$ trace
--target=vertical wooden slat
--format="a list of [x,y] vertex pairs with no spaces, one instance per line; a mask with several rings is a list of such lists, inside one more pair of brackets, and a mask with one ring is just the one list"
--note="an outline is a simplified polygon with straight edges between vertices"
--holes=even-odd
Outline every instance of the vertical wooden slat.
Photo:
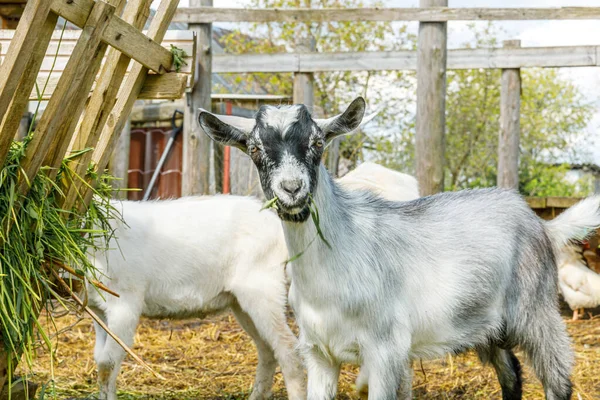
[[[293,100],[294,104],[304,104],[312,113],[314,106],[314,73],[294,73],[293,92]],[[315,40],[311,37],[301,37],[297,39],[295,46],[295,51],[298,53],[305,53],[314,52],[316,48]]]
[[[189,29],[197,34],[196,66],[194,80],[191,92],[186,95],[186,107],[184,113],[184,126],[183,137],[184,149],[182,179],[182,191],[184,196],[191,195],[208,194],[210,183],[210,158],[212,142],[201,129],[197,122],[198,108],[211,110],[212,60],[212,24],[190,24]],[[190,7],[207,6],[212,6],[213,0],[190,0]]]
[[[421,195],[430,195],[444,190],[445,115],[447,43],[447,24],[443,22],[420,22],[419,27],[417,65],[417,109],[416,132],[416,155],[417,175]],[[419,7],[448,7],[448,0],[420,0]]]
[[[520,106],[521,84],[520,69],[503,69],[501,79],[501,92],[500,125],[498,155],[498,164],[497,183],[498,187],[514,189],[518,189],[519,183],[519,173],[518,169],[519,163],[520,121]],[[521,43],[519,39],[504,41],[503,46],[509,48],[520,47]]]
[[[110,173],[119,180],[114,181],[112,186],[116,189],[127,189],[128,185],[129,158],[130,152],[131,126],[131,120],[128,119],[120,135],[118,140],[110,162]],[[127,191],[118,191],[115,195],[116,198],[121,199],[127,199]]]
[[[12,141],[23,109],[17,110],[21,105],[24,94],[19,91],[24,90],[31,80],[30,76],[32,72],[30,69],[41,63],[39,54],[47,48],[53,30],[56,23],[56,17],[50,15],[50,2],[46,0],[32,0],[28,2],[4,60],[0,67],[0,164],[3,163]],[[2,122],[6,115],[11,118],[6,123]],[[9,111],[12,100],[16,106]],[[28,98],[31,88],[26,93]],[[37,73],[38,68],[33,71]]]
[[92,11],[61,77],[57,88],[44,111],[32,140],[28,145],[21,165],[27,179],[21,179],[19,193],[26,193],[29,185],[27,181],[32,179],[43,164],[56,166],[56,159],[62,160],[66,148],[61,151],[64,141],[69,142],[68,133],[74,129],[96,74],[100,66],[106,47],[101,41],[102,34],[115,10],[112,5],[98,1]]

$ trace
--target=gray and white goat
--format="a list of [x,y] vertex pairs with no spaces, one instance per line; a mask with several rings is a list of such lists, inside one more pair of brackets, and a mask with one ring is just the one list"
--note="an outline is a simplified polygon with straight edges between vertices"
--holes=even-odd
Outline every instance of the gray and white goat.
[[[594,197],[583,201],[550,222],[544,222],[535,215],[524,200],[514,191],[490,189],[445,193],[404,202],[387,201],[366,191],[347,191],[334,182],[321,162],[325,146],[335,137],[352,132],[363,121],[365,101],[359,97],[340,115],[324,120],[313,119],[305,106],[261,107],[254,119],[230,118],[200,111],[198,119],[203,130],[215,141],[240,148],[251,157],[259,172],[262,187],[267,198],[276,198],[290,255],[305,252],[292,265],[289,298],[300,328],[300,344],[308,369],[308,400],[330,399],[335,397],[341,362],[359,363],[368,381],[369,399],[411,399],[412,359],[435,357],[474,348],[484,362],[490,362],[497,372],[504,399],[522,399],[520,365],[512,350],[518,345],[528,357],[544,387],[547,400],[567,400],[572,395],[570,378],[573,356],[565,326],[558,311],[556,250],[570,239],[600,225],[600,198]],[[310,220],[310,201],[319,210],[321,229],[331,248],[319,239],[309,245],[318,232]]]

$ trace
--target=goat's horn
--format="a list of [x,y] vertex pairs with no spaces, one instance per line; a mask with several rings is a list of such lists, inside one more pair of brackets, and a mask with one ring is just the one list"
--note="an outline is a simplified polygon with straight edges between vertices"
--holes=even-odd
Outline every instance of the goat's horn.
[[199,112],[205,112],[210,114],[214,116],[223,122],[232,126],[246,133],[250,133],[253,129],[256,123],[255,119],[243,117],[228,115],[215,114],[199,107]]

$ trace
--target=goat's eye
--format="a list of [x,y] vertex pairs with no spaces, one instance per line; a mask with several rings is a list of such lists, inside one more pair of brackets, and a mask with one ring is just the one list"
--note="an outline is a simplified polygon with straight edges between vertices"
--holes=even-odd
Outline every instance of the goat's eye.
[[253,154],[257,152],[258,151],[258,147],[254,145],[249,145],[248,150],[249,152]]
[[314,142],[314,144],[315,146],[320,148],[323,147],[324,143],[324,141],[320,139]]

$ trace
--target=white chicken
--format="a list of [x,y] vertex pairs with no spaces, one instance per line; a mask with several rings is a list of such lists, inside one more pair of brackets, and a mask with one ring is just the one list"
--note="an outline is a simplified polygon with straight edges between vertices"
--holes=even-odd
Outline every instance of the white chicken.
[[573,320],[577,320],[581,311],[582,314],[584,308],[594,308],[600,305],[600,275],[587,267],[582,255],[580,247],[575,245],[568,245],[559,253],[557,262],[559,278],[559,284],[560,290],[566,302],[573,311]]

